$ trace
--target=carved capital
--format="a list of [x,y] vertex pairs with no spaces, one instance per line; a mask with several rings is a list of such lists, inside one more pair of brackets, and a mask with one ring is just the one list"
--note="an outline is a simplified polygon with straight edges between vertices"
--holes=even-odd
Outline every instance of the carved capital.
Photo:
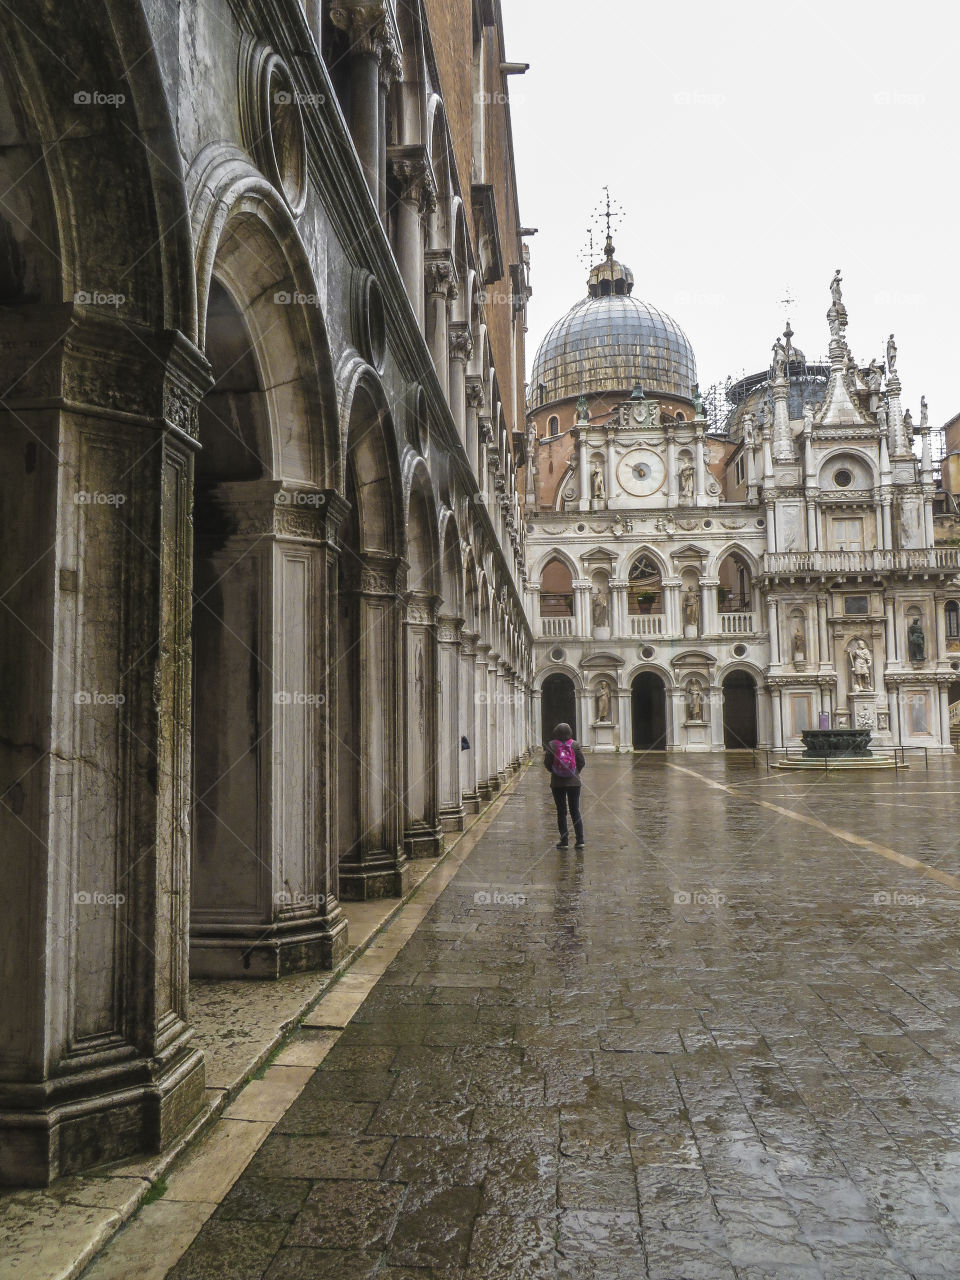
[[332,23],[346,34],[351,46],[351,51],[355,56],[374,57],[379,61],[381,81],[386,84],[399,77],[401,70],[399,42],[389,8],[382,0],[361,0],[360,4],[336,5],[329,10]]
[[472,375],[468,377],[466,387],[466,394],[467,404],[469,408],[479,411],[483,408],[485,401],[485,394],[483,380],[478,376]]
[[431,294],[455,299],[458,295],[454,282],[454,268],[452,260],[447,252],[428,253],[425,266],[425,276],[427,291]]
[[451,358],[461,361],[465,364],[472,356],[474,345],[468,326],[462,322],[451,326],[449,337],[449,348]]
[[420,146],[396,146],[388,148],[388,158],[391,170],[398,184],[400,199],[415,206],[421,217],[431,213],[437,208],[437,190],[434,175],[425,149]]

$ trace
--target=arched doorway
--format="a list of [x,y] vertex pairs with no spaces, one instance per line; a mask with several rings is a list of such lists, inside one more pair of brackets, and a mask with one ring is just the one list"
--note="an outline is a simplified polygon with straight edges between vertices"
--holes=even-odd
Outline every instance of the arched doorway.
[[757,692],[755,679],[748,672],[740,670],[731,673],[724,678],[722,686],[723,696],[723,716],[724,746],[729,749],[754,749],[757,745]]
[[572,679],[567,674],[555,673],[547,677],[543,684],[541,692],[542,727],[542,738],[545,744],[551,740],[555,726],[559,723],[565,722],[570,724],[576,738],[577,735],[576,693]]
[[632,710],[633,746],[635,750],[664,750],[666,746],[666,691],[663,679],[654,672],[641,672],[634,679],[632,685]]

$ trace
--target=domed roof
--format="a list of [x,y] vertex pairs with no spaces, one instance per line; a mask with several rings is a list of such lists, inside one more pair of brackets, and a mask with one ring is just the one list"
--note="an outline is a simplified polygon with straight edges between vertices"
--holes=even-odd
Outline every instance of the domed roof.
[[647,395],[670,395],[690,400],[697,377],[695,356],[688,338],[672,317],[632,295],[633,276],[629,269],[614,261],[610,242],[606,262],[592,269],[589,280],[590,295],[576,303],[547,333],[534,358],[530,387],[532,403],[541,404],[585,394],[620,390],[629,393],[639,382]]

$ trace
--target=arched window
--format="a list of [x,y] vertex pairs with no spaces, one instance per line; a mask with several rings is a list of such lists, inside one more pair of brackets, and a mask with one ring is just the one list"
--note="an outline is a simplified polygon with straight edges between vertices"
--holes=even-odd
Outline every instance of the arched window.
[[559,433],[559,419],[557,415],[554,415],[549,418],[548,427],[548,432],[550,436],[557,436]]
[[743,612],[750,611],[752,607],[752,587],[750,569],[741,556],[736,553],[731,553],[722,561],[718,571],[719,584],[718,589],[718,603],[721,612]]
[[572,575],[568,566],[557,558],[551,558],[544,567],[541,575],[540,608],[541,617],[574,616],[574,601]]
[[960,649],[960,603],[956,600],[948,600],[944,606],[945,618],[945,630],[948,646],[952,649]]
[[663,597],[661,575],[656,563],[648,556],[640,556],[633,564],[628,573],[628,613],[633,614],[650,614],[663,612]]

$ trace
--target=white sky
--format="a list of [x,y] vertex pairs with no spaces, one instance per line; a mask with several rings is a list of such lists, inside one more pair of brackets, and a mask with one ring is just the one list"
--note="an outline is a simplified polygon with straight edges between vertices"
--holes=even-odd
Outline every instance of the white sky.
[[577,0],[502,0],[508,59],[533,64],[527,75],[509,79],[523,223],[541,229],[531,240],[534,296],[529,310],[528,363],[548,327],[585,293],[586,270],[577,259],[605,182],[627,213],[614,237],[619,259],[634,269],[636,294],[671,314],[692,340],[702,390],[715,381],[766,367],[774,337],[784,329],[787,292],[796,344],[811,358],[826,352],[830,278],[841,267],[850,345],[860,363],[882,358],[888,333],[896,332],[904,402],[918,419],[920,394],[927,394],[932,425],[940,425],[960,409],[952,368],[959,341],[953,305],[960,289],[958,254],[958,19],[953,7],[924,0],[895,4],[888,0],[772,5],[751,0],[695,0],[655,5],[629,0],[584,5]]

